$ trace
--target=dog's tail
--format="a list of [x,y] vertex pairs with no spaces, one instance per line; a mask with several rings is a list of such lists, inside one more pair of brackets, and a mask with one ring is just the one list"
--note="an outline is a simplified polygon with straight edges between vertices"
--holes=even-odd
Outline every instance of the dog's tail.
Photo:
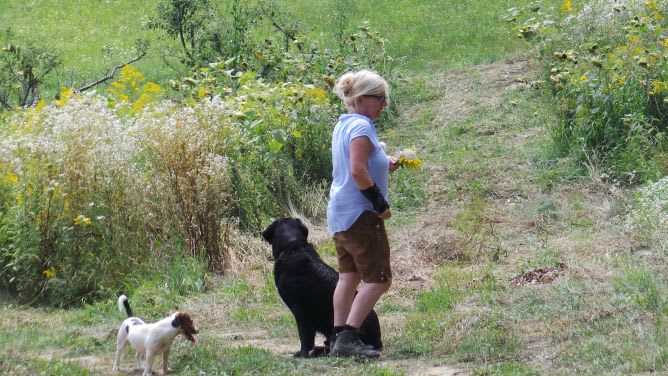
[[131,308],[129,304],[128,298],[124,295],[121,295],[118,300],[118,304],[120,312],[126,311],[128,317],[133,317],[132,309]]

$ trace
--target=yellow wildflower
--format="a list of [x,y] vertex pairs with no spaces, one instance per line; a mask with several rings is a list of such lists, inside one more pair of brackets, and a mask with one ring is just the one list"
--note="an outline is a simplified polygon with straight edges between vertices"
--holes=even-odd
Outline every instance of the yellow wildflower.
[[668,91],[668,82],[655,80],[651,82],[651,86],[652,90],[650,92],[651,95],[658,95],[660,94]]
[[200,99],[207,97],[209,95],[209,91],[203,86],[200,86],[197,91],[197,97]]
[[310,88],[305,91],[305,92],[308,97],[312,98],[315,103],[319,104],[323,104],[327,102],[328,101],[327,92],[319,88]]
[[69,88],[62,88],[59,94],[59,98],[55,102],[58,107],[60,107],[67,103],[69,97],[73,94],[73,90]]
[[134,114],[140,112],[146,105],[150,100],[150,96],[146,93],[142,93],[132,105],[131,107],[131,111],[130,112]]
[[587,76],[583,74],[580,78],[581,81],[586,81],[588,80]]
[[560,9],[565,12],[570,12],[572,9],[572,4],[571,0],[565,0],[562,5]]
[[54,267],[52,266],[43,271],[43,276],[47,279],[51,279],[55,277],[56,275],[56,271]]
[[74,220],[74,224],[77,226],[81,226],[85,227],[91,225],[92,222],[90,218],[83,216],[85,215],[79,214]]
[[6,179],[8,184],[11,185],[16,185],[18,182],[19,181],[17,176],[15,175],[10,171],[8,171],[6,175]]

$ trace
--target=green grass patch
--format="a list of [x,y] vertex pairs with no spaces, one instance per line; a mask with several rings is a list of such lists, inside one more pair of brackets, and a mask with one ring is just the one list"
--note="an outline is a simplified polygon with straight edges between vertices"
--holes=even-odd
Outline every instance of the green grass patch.
[[615,291],[619,294],[623,301],[633,301],[640,309],[656,314],[663,315],[668,314],[668,308],[666,305],[666,299],[665,292],[667,288],[664,280],[653,272],[642,267],[638,267],[624,272],[621,276],[616,277],[612,280]]
[[530,365],[516,361],[509,361],[484,367],[481,367],[474,370],[473,374],[477,376],[540,376],[542,373]]
[[494,322],[483,322],[484,323],[471,331],[461,342],[457,347],[456,352],[457,357],[463,361],[481,361],[486,363],[491,361],[506,360],[513,360],[517,357],[524,346],[524,343],[520,337],[516,335],[511,327]]
[[92,373],[87,369],[74,362],[58,359],[44,360],[46,359],[25,358],[14,353],[5,353],[0,355],[0,373],[8,375],[43,375],[47,376],[56,375],[67,375],[78,376],[91,375]]

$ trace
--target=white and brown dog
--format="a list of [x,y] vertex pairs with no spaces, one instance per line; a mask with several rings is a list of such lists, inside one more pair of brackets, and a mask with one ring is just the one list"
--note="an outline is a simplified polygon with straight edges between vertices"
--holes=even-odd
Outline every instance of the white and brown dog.
[[185,312],[177,312],[157,322],[148,324],[133,315],[126,295],[121,295],[117,301],[121,312],[126,311],[128,317],[120,326],[117,337],[117,346],[113,370],[118,372],[120,365],[120,358],[128,341],[136,352],[137,366],[144,369],[143,376],[148,376],[152,374],[153,358],[162,354],[162,366],[164,374],[167,374],[168,368],[167,364],[171,345],[177,335],[182,334],[193,343],[197,343],[193,335],[198,333],[190,315]]

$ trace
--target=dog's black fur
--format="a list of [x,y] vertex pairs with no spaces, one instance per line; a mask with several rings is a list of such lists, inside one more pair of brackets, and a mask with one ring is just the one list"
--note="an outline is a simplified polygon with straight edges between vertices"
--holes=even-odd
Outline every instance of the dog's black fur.
[[[298,357],[317,356],[329,351],[329,341],[333,328],[333,295],[338,279],[338,273],[321,259],[314,246],[307,241],[308,229],[298,218],[284,218],[275,221],[262,232],[263,238],[271,244],[274,261],[274,278],[279,294],[294,316],[297,324],[301,347],[293,356]],[[362,341],[378,349],[382,349],[380,326],[377,314],[372,310],[363,323],[360,332]],[[316,332],[325,335],[325,348],[314,346]]]

